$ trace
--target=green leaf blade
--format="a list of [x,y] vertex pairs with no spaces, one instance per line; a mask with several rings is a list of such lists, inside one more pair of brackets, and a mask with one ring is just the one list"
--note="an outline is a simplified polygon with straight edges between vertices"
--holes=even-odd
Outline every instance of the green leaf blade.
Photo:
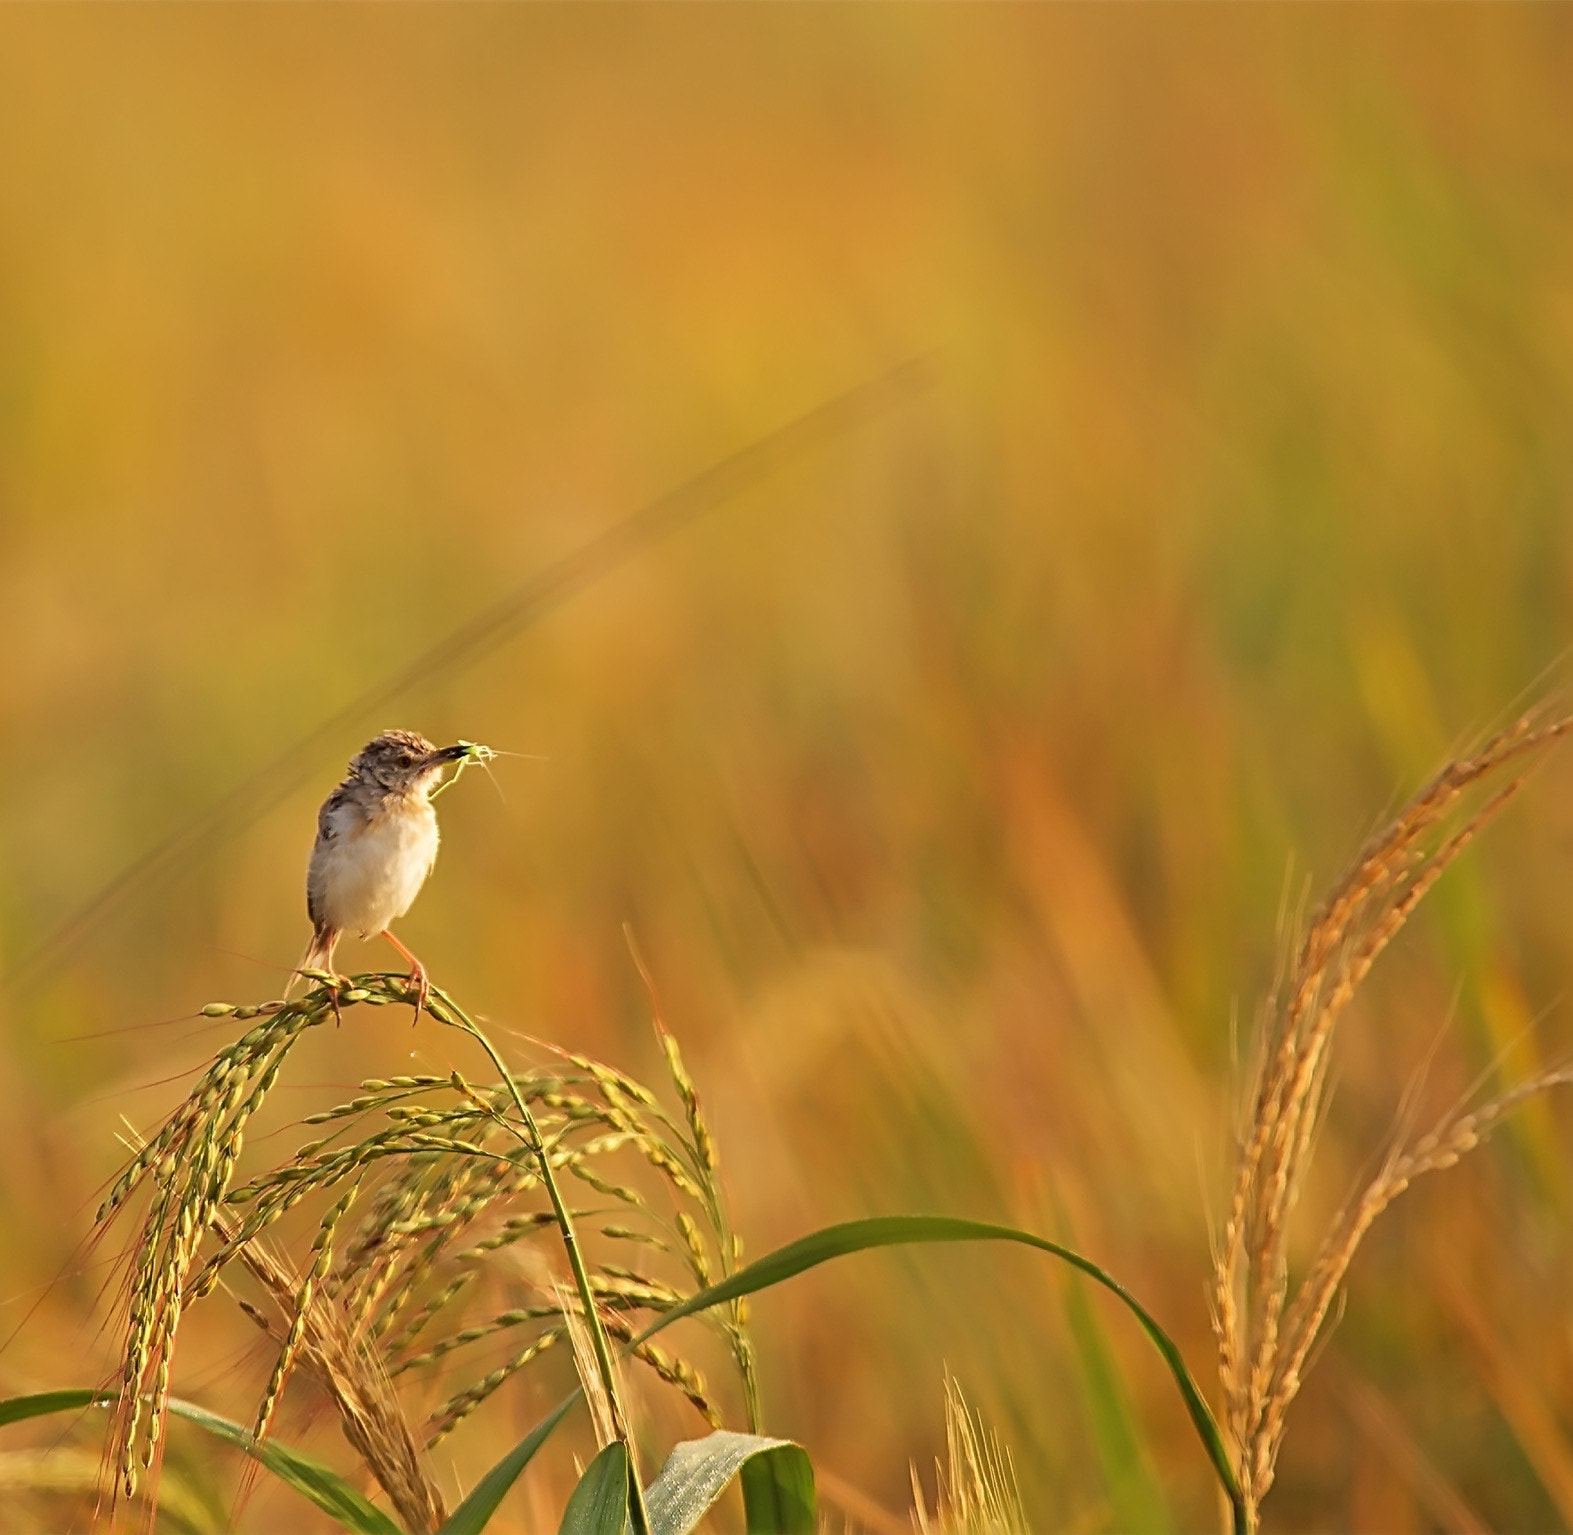
[[629,1527],[629,1459],[626,1444],[614,1441],[602,1449],[591,1462],[571,1494],[559,1528],[559,1535],[624,1535]]
[[949,1216],[883,1216],[851,1221],[827,1227],[776,1250],[667,1311],[636,1337],[630,1349],[686,1316],[775,1285],[839,1256],[886,1246],[1005,1241],[1020,1244],[1056,1256],[1115,1295],[1132,1314],[1166,1364],[1224,1492],[1236,1509],[1241,1507],[1241,1495],[1222,1434],[1177,1345],[1129,1291],[1097,1264],[1059,1243],[1016,1228]]
[[404,1535],[399,1526],[331,1469],[274,1440],[258,1441],[248,1428],[182,1399],[170,1398],[169,1411],[236,1446],[356,1535]]
[[68,1388],[49,1392],[31,1394],[0,1400],[0,1426],[56,1413],[81,1410],[93,1406],[109,1406],[117,1400],[116,1394],[93,1388]]
[[[837,1257],[881,1247],[976,1242],[1011,1242],[1053,1255],[1113,1293],[1131,1313],[1165,1363],[1232,1510],[1235,1528],[1244,1528],[1244,1501],[1220,1430],[1177,1345],[1131,1293],[1098,1265],[1059,1243],[1016,1228],[946,1216],[887,1216],[867,1218],[824,1228],[777,1249],[667,1311],[624,1348],[623,1356],[682,1318],[771,1287]],[[477,1535],[524,1467],[579,1398],[577,1390],[495,1466],[438,1535]]]
[[437,1535],[480,1535],[513,1484],[562,1420],[580,1399],[580,1393],[577,1389],[565,1399],[486,1474],[440,1528]]
[[[397,1524],[331,1469],[274,1440],[258,1441],[246,1427],[180,1398],[169,1399],[168,1411],[237,1447],[336,1520],[340,1526],[359,1535],[404,1535]],[[117,1394],[94,1388],[72,1388],[0,1400],[0,1426],[36,1417],[114,1404]]]
[[1142,1531],[1146,1535],[1169,1535],[1174,1526],[1159,1481],[1153,1473],[1143,1434],[1120,1374],[1119,1365],[1084,1289],[1067,1283],[1063,1300],[1080,1370],[1089,1426],[1117,1529]]
[[818,1529],[817,1496],[812,1463],[804,1448],[787,1442],[750,1458],[741,1469],[747,1535],[815,1535]]
[[659,1475],[645,1492],[653,1535],[690,1535],[736,1476],[742,1478],[748,1535],[814,1535],[817,1525],[813,1471],[806,1451],[790,1441],[719,1429],[702,1439],[682,1442],[674,1447]]

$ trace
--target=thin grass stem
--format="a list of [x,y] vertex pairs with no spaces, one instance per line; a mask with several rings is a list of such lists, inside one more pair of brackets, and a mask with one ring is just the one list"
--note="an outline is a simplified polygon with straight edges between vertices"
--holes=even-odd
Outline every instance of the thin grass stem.
[[629,1462],[630,1514],[635,1535],[650,1535],[651,1529],[637,1465],[636,1453],[621,1400],[612,1355],[570,1210],[560,1191],[543,1138],[526,1101],[505,1062],[480,1027],[440,988],[432,987],[427,1008],[438,1021],[470,1035],[484,1050],[509,1092],[528,1137],[528,1145],[536,1159],[566,1253],[580,1301],[597,1368],[611,1408],[614,1432],[627,1451]]

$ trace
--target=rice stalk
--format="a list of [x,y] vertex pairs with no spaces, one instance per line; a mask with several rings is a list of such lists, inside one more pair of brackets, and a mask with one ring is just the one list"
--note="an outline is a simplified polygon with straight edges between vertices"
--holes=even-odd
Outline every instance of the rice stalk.
[[[706,1120],[696,1086],[685,1065],[675,1036],[666,1024],[658,990],[630,927],[625,924],[624,937],[651,1006],[651,1021],[683,1108],[690,1137],[687,1146],[716,1249],[721,1275],[725,1279],[743,1264],[742,1237],[732,1230],[720,1181],[721,1165],[715,1139]],[[756,1358],[747,1327],[749,1313],[746,1301],[740,1298],[728,1306],[721,1325],[743,1383],[749,1430],[758,1433],[762,1419]],[[679,1211],[676,1221],[696,1281],[702,1288],[711,1282],[714,1272],[696,1223],[686,1211]]]
[[[621,1419],[621,1392],[615,1364],[611,1382],[620,1388],[615,1391],[609,1388],[609,1383],[601,1374],[592,1338],[591,1327],[575,1299],[559,1286],[556,1292],[556,1302],[564,1333],[567,1337],[598,1447],[602,1448],[623,1437],[625,1431]],[[598,1316],[597,1326],[606,1329],[606,1319]]]
[[483,1322],[465,1327],[441,1340],[423,1353],[402,1359],[392,1368],[395,1375],[436,1363],[463,1346],[494,1337],[513,1328],[560,1314],[559,1308],[554,1304],[514,1308],[498,1314]]
[[724,1419],[707,1394],[702,1374],[691,1363],[679,1356],[669,1354],[654,1343],[633,1343],[637,1332],[622,1316],[608,1315],[604,1319],[609,1334],[631,1348],[632,1356],[644,1363],[662,1380],[680,1391],[713,1428],[721,1427]]
[[183,1307],[195,1296],[188,1282],[199,1246],[226,1195],[248,1121],[266,1098],[291,1047],[307,1028],[321,1022],[329,1007],[325,994],[316,990],[296,1003],[232,1009],[236,1016],[267,1018],[221,1052],[149,1144],[137,1152],[100,1208],[100,1220],[108,1220],[151,1174],[156,1185],[133,1260],[127,1330],[114,1420],[116,1478],[126,1497],[134,1495],[140,1472],[152,1467],[166,1417],[174,1339]]
[[431,1430],[426,1442],[428,1448],[433,1448],[502,1385],[546,1351],[561,1341],[566,1329],[560,1325],[542,1333],[531,1343],[503,1364],[448,1400],[430,1416]]
[[294,1300],[294,1314],[286,1337],[258,1410],[253,1435],[258,1440],[265,1438],[285,1382],[303,1343],[308,1318],[320,1286],[332,1260],[334,1230],[354,1197],[352,1189],[329,1209],[312,1244],[316,1257]]
[[1212,1307],[1226,1428],[1234,1444],[1247,1521],[1251,1528],[1273,1480],[1287,1412],[1358,1244],[1374,1220],[1417,1176],[1452,1165],[1519,1103],[1569,1079],[1565,1072],[1546,1073],[1475,1110],[1459,1111],[1410,1144],[1396,1144],[1365,1188],[1336,1216],[1306,1274],[1291,1287],[1287,1233],[1324,1112],[1332,1043],[1338,1022],[1377,959],[1437,880],[1521,786],[1529,768],[1573,726],[1573,717],[1538,727],[1525,718],[1488,740],[1476,754],[1451,761],[1364,847],[1312,917],[1265,1016],[1237,1151],[1233,1192],[1214,1263]]
[[[301,1368],[314,1377],[333,1401],[343,1434],[388,1496],[406,1529],[416,1535],[436,1529],[445,1517],[443,1501],[418,1442],[377,1353],[355,1337],[340,1305],[320,1287],[313,1290],[303,1306],[288,1271],[264,1242],[252,1242],[242,1251],[241,1262],[261,1283],[282,1315],[295,1314],[290,1326]],[[241,1308],[271,1336],[278,1336],[279,1326],[258,1308],[241,1299]]]
[[[412,1532],[437,1526],[442,1509],[392,1385],[458,1366],[461,1374],[427,1422],[430,1442],[437,1442],[578,1325],[598,1376],[610,1362],[609,1336],[629,1343],[648,1321],[739,1262],[740,1243],[727,1224],[715,1144],[675,1045],[666,1054],[683,1112],[669,1116],[654,1093],[625,1074],[581,1055],[566,1058],[570,1069],[512,1073],[448,994],[433,989],[431,1016],[476,1038],[503,1079],[474,1085],[457,1072],[366,1079],[356,1094],[301,1121],[318,1134],[278,1164],[240,1174],[247,1124],[271,1092],[300,1034],[347,1006],[407,1001],[402,976],[364,975],[336,994],[319,985],[293,1001],[246,1008],[210,1003],[206,1016],[240,1016],[253,1026],[218,1053],[187,1096],[116,1179],[100,1213],[108,1221],[139,1197],[143,1208],[131,1266],[120,1396],[111,1460],[126,1494],[158,1458],[178,1327],[190,1304],[229,1285],[238,1267],[262,1285],[273,1310],[235,1294],[239,1306],[280,1345],[253,1419],[259,1438],[270,1431],[293,1375],[303,1371],[327,1391],[347,1437]],[[549,1305],[521,1296],[474,1315],[487,1293],[519,1285],[518,1243],[554,1227],[562,1240],[577,1297],[566,1309],[551,1285]],[[713,1422],[721,1419],[698,1370],[681,1357],[642,1344],[634,1354]],[[318,1212],[308,1256],[293,1275],[270,1245],[308,1209]],[[525,1329],[531,1333],[501,1362],[464,1382],[466,1351]],[[646,1187],[610,1172],[609,1161],[654,1169],[671,1202],[664,1214]],[[743,1360],[752,1411],[751,1363],[738,1306],[732,1318],[713,1318]],[[566,1174],[619,1210],[570,1207],[558,1185]],[[615,1386],[605,1391],[619,1438],[628,1434]],[[594,1218],[597,1251],[581,1247],[577,1225]]]

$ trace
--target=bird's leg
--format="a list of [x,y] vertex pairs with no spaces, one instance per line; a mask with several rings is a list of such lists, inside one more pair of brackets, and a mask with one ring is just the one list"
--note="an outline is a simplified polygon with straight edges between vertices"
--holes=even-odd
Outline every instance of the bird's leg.
[[342,1026],[342,1016],[340,1002],[340,992],[348,987],[348,979],[330,970],[328,980],[319,983],[328,997],[335,1019],[335,1027]]
[[425,1009],[430,989],[430,985],[424,965],[390,930],[384,929],[382,934],[411,966],[409,980],[416,990],[415,1007],[415,1018],[418,1023],[421,1012]]

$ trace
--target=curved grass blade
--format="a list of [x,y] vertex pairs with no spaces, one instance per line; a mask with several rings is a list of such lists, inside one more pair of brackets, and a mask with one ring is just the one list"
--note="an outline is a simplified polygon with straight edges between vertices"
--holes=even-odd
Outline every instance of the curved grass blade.
[[626,1444],[614,1440],[598,1453],[583,1474],[570,1497],[559,1528],[559,1535],[625,1535],[629,1528],[629,1458]]
[[838,1256],[885,1246],[1007,1240],[1056,1256],[1110,1291],[1129,1309],[1168,1367],[1215,1472],[1239,1519],[1243,1517],[1243,1502],[1222,1435],[1176,1344],[1131,1293],[1097,1264],[1064,1246],[1018,1228],[946,1216],[892,1216],[867,1218],[830,1226],[776,1250],[669,1310],[636,1337],[631,1347],[643,1342],[681,1318],[774,1285]]
[[[889,1216],[868,1218],[829,1226],[774,1251],[667,1311],[623,1350],[624,1355],[679,1319],[775,1285],[836,1257],[885,1246],[991,1241],[1013,1242],[1056,1256],[1114,1294],[1128,1308],[1166,1364],[1228,1501],[1235,1530],[1248,1528],[1243,1498],[1219,1428],[1175,1343],[1139,1302],[1105,1270],[1067,1247],[1028,1232],[1001,1225],[945,1216]],[[576,1391],[490,1472],[438,1535],[476,1535],[518,1475],[579,1397]],[[485,1509],[477,1523],[455,1523],[473,1502]]]
[[[235,1445],[335,1519],[344,1528],[358,1535],[403,1535],[398,1526],[331,1469],[275,1441],[258,1441],[245,1427],[182,1399],[170,1398],[168,1411]],[[117,1395],[92,1388],[72,1388],[0,1401],[0,1425],[55,1413],[112,1405]]]
[[80,1410],[93,1406],[110,1406],[117,1400],[117,1394],[92,1388],[69,1388],[60,1390],[14,1397],[0,1401],[0,1426],[33,1418],[63,1412]]
[[577,1389],[567,1397],[477,1483],[470,1493],[442,1525],[436,1535],[478,1535],[486,1526],[495,1510],[525,1467],[580,1398],[581,1392]]
[[1065,1283],[1063,1302],[1082,1379],[1087,1421],[1117,1529],[1143,1531],[1145,1535],[1172,1535],[1174,1528],[1159,1481],[1153,1471],[1142,1432],[1102,1324],[1092,1308],[1088,1294],[1077,1284]]
[[733,1479],[742,1473],[747,1535],[813,1535],[817,1527],[813,1470],[805,1450],[790,1441],[719,1429],[702,1439],[676,1444],[657,1478],[645,1492],[653,1535],[690,1535]]
[[274,1440],[257,1440],[248,1428],[182,1399],[170,1398],[168,1410],[240,1449],[357,1535],[404,1535],[399,1526],[331,1469]]

